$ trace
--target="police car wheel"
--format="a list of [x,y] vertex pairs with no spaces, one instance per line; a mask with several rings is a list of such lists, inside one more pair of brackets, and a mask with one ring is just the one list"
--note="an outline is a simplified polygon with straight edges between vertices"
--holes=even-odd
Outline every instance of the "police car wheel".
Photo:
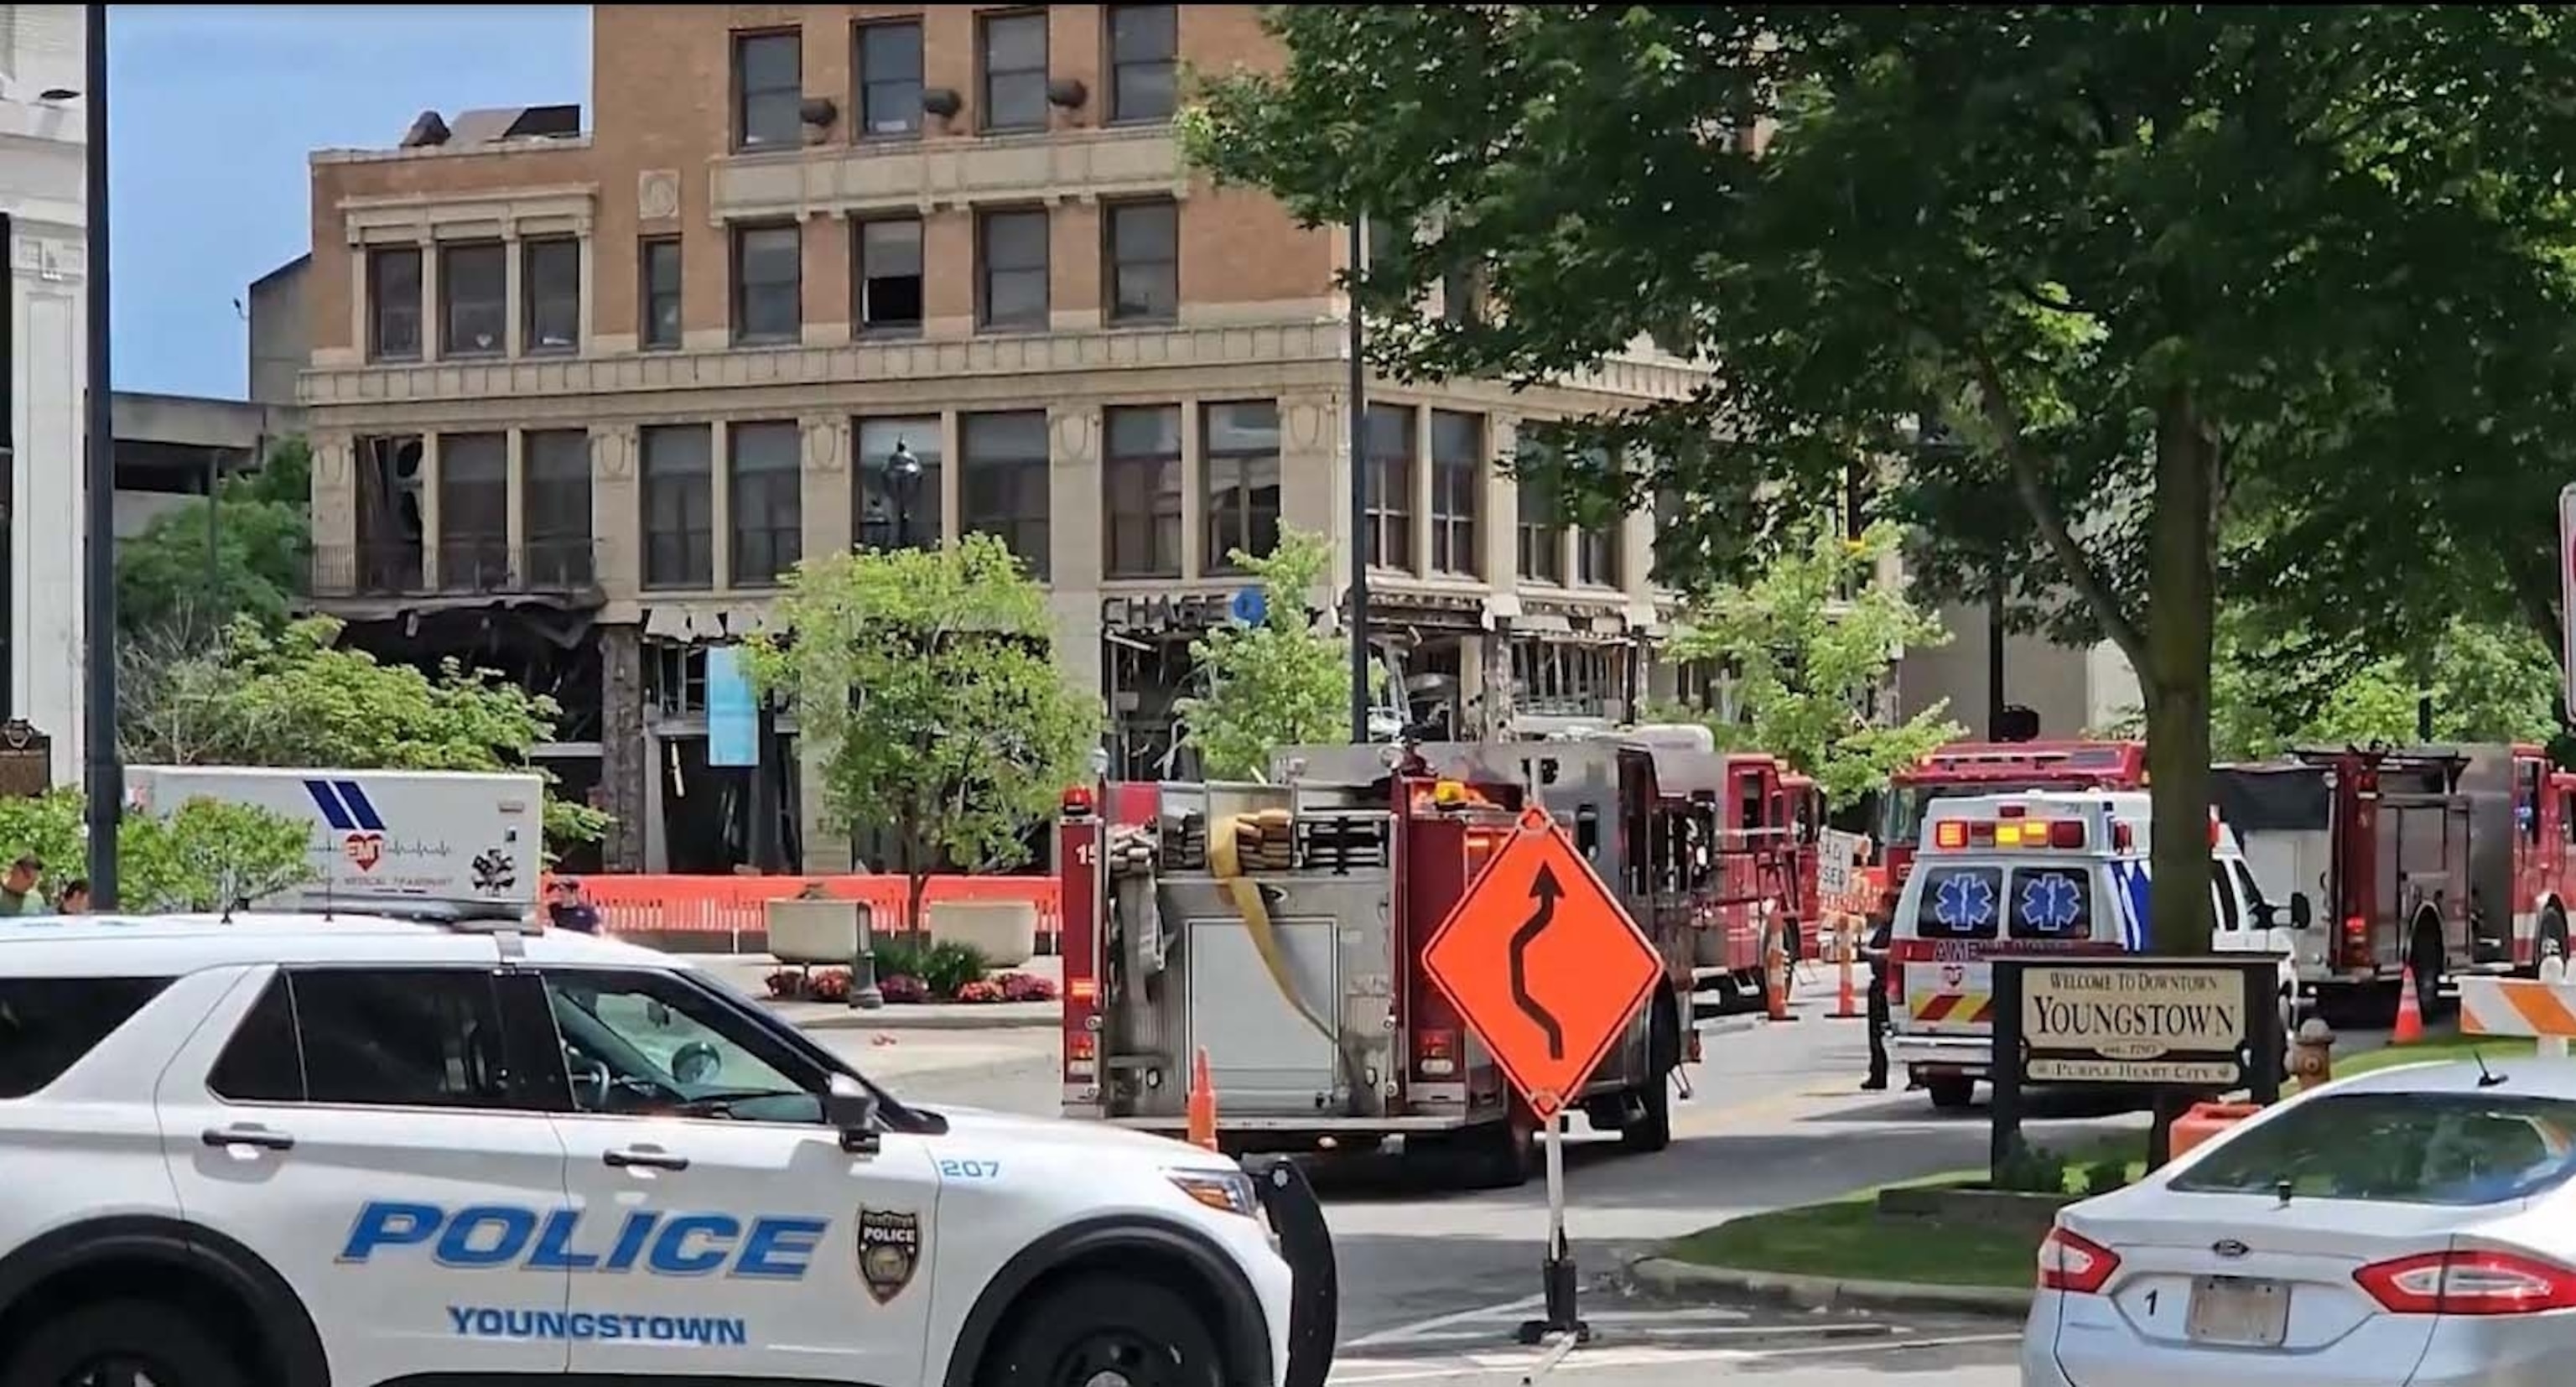
[[1021,1316],[1022,1328],[978,1377],[979,1387],[1220,1387],[1225,1377],[1214,1335],[1187,1299],[1152,1281],[1086,1275],[1051,1292]]
[[0,1387],[247,1387],[248,1380],[230,1349],[208,1334],[193,1317],[170,1306],[152,1302],[124,1301],[92,1304],[49,1318],[32,1329],[0,1370]]

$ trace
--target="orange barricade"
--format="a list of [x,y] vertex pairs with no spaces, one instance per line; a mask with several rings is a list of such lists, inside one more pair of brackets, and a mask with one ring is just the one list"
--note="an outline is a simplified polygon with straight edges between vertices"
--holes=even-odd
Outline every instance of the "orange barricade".
[[[600,912],[602,932],[689,951],[761,951],[765,946],[765,903],[795,897],[817,885],[827,897],[867,902],[874,927],[882,933],[904,930],[908,883],[897,874],[739,876],[606,874],[580,875],[581,895]],[[923,905],[946,901],[1028,901],[1036,906],[1041,947],[1051,948],[1060,928],[1057,883],[1051,876],[934,876],[926,882]]]

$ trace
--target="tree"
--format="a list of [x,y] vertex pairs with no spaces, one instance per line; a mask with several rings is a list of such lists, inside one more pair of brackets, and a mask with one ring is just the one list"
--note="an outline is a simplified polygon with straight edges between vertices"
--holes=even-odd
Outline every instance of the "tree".
[[[1719,363],[1690,397],[1580,423],[1600,452],[1654,464],[1572,479],[1639,505],[1651,490],[1680,497],[1685,532],[1775,533],[1856,460],[1904,457],[1906,476],[2010,487],[2073,598],[2141,677],[2155,808],[2153,932],[2160,950],[2206,951],[2211,662],[2220,524],[2234,502],[2345,517],[2349,532],[2305,536],[2313,549],[2372,548],[2371,503],[2423,494],[2383,436],[2474,438],[2557,405],[2508,398],[2566,352],[2571,206],[2556,186],[2576,85],[2565,12],[2545,7],[1511,7],[1304,6],[1270,12],[1289,50],[1285,70],[1218,81],[1186,127],[1192,151],[1220,177],[1268,186],[1311,222],[1368,214],[1418,228],[1416,241],[1374,263],[1357,292],[1396,325],[1378,338],[1380,365],[1403,377],[1486,376],[1521,384],[1583,371],[1645,334],[1681,360]],[[1479,275],[1502,309],[1472,321],[1406,319],[1401,308],[1451,272]],[[1959,447],[1916,449],[1925,416],[1950,422]],[[2388,553],[2391,566],[2441,561],[2439,549]]]
[[284,624],[294,597],[304,589],[311,543],[309,452],[302,438],[289,438],[270,451],[259,471],[227,479],[219,486],[212,521],[204,500],[194,499],[156,516],[141,534],[118,544],[118,628],[128,636],[157,630],[175,630],[187,636],[210,637],[236,617],[247,616],[270,628]]
[[[215,910],[244,899],[256,900],[299,885],[315,876],[308,857],[309,825],[261,808],[202,799],[188,801],[165,816],[137,815],[122,819],[119,831],[119,866],[124,908],[132,911]],[[41,796],[0,798],[0,860],[31,853],[54,869],[60,886],[65,866],[85,859],[84,799],[77,789],[58,789]]]
[[[119,753],[126,764],[279,766],[468,771],[545,771],[529,763],[529,749],[553,738],[559,707],[487,670],[468,670],[451,657],[434,678],[412,667],[382,665],[366,652],[337,646],[341,623],[321,616],[297,620],[272,633],[246,616],[232,622],[212,645],[192,646],[167,633],[146,632],[121,651]],[[605,833],[609,817],[587,806],[549,796],[545,808],[547,837],[553,844],[594,841]]]
[[745,664],[755,688],[793,701],[800,738],[820,764],[820,819],[836,832],[879,827],[897,834],[909,889],[907,918],[917,925],[925,883],[945,860],[968,872],[1011,866],[1026,857],[1025,834],[1082,775],[1104,725],[1099,703],[1070,689],[1055,663],[1047,599],[999,539],[972,534],[946,549],[841,552],[803,560],[788,577],[773,612],[774,628],[745,643]]
[[1853,542],[1821,525],[1791,540],[1750,583],[1722,585],[1690,598],[1668,651],[1677,660],[1715,662],[1730,671],[1737,717],[1704,719],[1724,746],[1771,752],[1816,781],[1837,808],[1885,786],[1888,776],[1965,731],[1947,717],[1946,701],[1896,725],[1873,724],[1860,710],[1866,693],[1884,686],[1888,670],[1904,650],[1941,646],[1951,638],[1939,623],[1875,577],[1880,562],[1897,549],[1899,529],[1882,521]]
[[1340,743],[1348,738],[1351,684],[1348,637],[1318,631],[1309,616],[1310,595],[1330,564],[1330,547],[1319,535],[1284,528],[1271,553],[1263,557],[1230,550],[1230,562],[1251,575],[1265,598],[1260,620],[1219,626],[1191,645],[1192,656],[1208,692],[1178,701],[1187,744],[1198,752],[1207,779],[1266,780],[1272,751],[1282,746]]

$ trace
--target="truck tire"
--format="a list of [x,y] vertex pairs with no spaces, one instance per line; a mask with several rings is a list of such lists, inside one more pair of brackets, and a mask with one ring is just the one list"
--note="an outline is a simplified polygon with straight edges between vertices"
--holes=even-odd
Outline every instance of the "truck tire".
[[0,1387],[83,1387],[92,1382],[126,1382],[139,1375],[158,1387],[249,1387],[249,1378],[231,1350],[191,1315],[173,1305],[147,1300],[96,1301],[42,1320],[31,1327],[0,1369]]
[[2429,915],[2419,918],[2409,953],[2419,1015],[2428,1023],[2434,1019],[2444,969],[2444,952],[2438,922]]
[[2539,964],[2552,957],[2567,960],[2568,923],[2565,915],[2559,906],[2552,904],[2544,912],[2537,928],[2534,960],[2536,977]]
[[1928,1075],[1924,1081],[1933,1107],[1937,1110],[1951,1111],[1969,1108],[1973,1100],[1975,1080],[1957,1075]]
[[1661,996],[1653,1004],[1648,1047],[1648,1074],[1637,1092],[1642,1109],[1619,1130],[1623,1149],[1632,1153],[1649,1154],[1667,1149],[1671,1141],[1672,1072],[1680,1063],[1680,1041],[1676,1010]]
[[1404,1142],[1407,1163],[1419,1162],[1423,1173],[1438,1182],[1478,1190],[1519,1188],[1537,1172],[1541,1151],[1526,1117],[1516,1114],[1510,1119],[1430,1136],[1410,1136]]
[[1123,1276],[1084,1274],[1059,1283],[1013,1317],[1019,1326],[999,1351],[980,1364],[976,1387],[1084,1387],[1101,1380],[1151,1387],[1223,1387],[1228,1378],[1215,1334],[1189,1300],[1155,1281]]

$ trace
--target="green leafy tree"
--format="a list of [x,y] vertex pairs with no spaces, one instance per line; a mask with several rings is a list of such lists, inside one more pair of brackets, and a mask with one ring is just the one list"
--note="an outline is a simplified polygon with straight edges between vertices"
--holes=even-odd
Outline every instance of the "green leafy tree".
[[[435,676],[338,645],[339,621],[312,616],[270,632],[251,618],[236,619],[211,646],[189,646],[176,637],[149,633],[127,643],[121,655],[119,753],[126,764],[346,767],[364,769],[545,772],[527,759],[532,746],[553,739],[559,706],[491,672],[446,660]],[[587,806],[549,795],[545,810],[547,838],[556,845],[598,840],[611,820]]]
[[[2310,552],[2377,551],[2391,569],[2443,561],[2443,549],[2395,546],[2370,507],[2437,490],[2387,438],[2483,440],[2503,415],[2525,436],[2571,392],[2532,390],[2564,356],[2576,209],[2557,182],[2576,111],[2576,49],[2566,11],[2545,7],[1695,6],[1303,6],[1269,11],[1289,50],[1285,69],[1217,81],[1185,127],[1191,150],[1221,178],[1264,185],[1316,223],[1368,213],[1433,233],[1372,265],[1357,292],[1397,326],[1377,339],[1381,364],[1400,376],[1544,380],[1587,369],[1645,334],[1681,360],[1720,363],[1689,396],[1585,423],[1600,456],[1650,458],[1651,469],[1593,469],[1592,487],[1679,497],[1680,533],[1772,534],[1796,522],[1853,459],[1904,458],[1906,476],[2009,483],[2065,588],[2141,677],[2155,800],[2153,932],[2161,949],[2204,952],[2213,629],[2222,520],[2240,509],[2339,516],[2353,529],[2304,533]],[[1401,308],[1445,275],[1479,275],[1502,309],[1474,320],[1412,320]],[[1957,447],[1917,450],[1916,419],[1949,420]]]
[[1883,686],[1892,664],[1905,650],[1937,647],[1951,638],[1940,624],[1876,577],[1879,565],[1898,548],[1899,529],[1882,521],[1853,542],[1820,525],[1786,546],[1748,583],[1723,585],[1690,598],[1668,652],[1678,660],[1711,662],[1731,671],[1736,717],[1704,719],[1723,745],[1772,752],[1815,779],[1833,806],[1846,805],[1887,783],[1888,775],[1963,733],[1943,702],[1898,725],[1872,723],[1860,710],[1869,691]]
[[745,666],[755,687],[794,702],[800,737],[820,762],[820,818],[832,830],[889,829],[901,843],[910,921],[918,922],[925,883],[945,860],[968,872],[1013,866],[1026,856],[1025,834],[1080,777],[1103,728],[1100,706],[1067,686],[1054,660],[1052,626],[1043,592],[996,537],[974,534],[947,549],[842,552],[804,560],[787,578],[773,613],[776,628],[745,643]]
[[1313,533],[1285,529],[1269,555],[1230,551],[1230,562],[1252,576],[1265,597],[1262,619],[1255,623],[1229,622],[1192,643],[1191,652],[1208,692],[1178,701],[1186,744],[1196,751],[1208,779],[1266,779],[1272,753],[1279,747],[1343,742],[1349,733],[1351,680],[1348,637],[1316,630],[1308,605],[1331,560],[1328,542]]
[[[122,908],[135,911],[215,910],[242,899],[256,900],[297,886],[314,877],[307,857],[309,825],[258,807],[194,798],[166,815],[134,815],[121,820],[118,843]],[[58,789],[42,796],[0,798],[0,858],[32,853],[47,864],[57,889],[86,857],[83,796],[75,789]]]
[[201,498],[158,514],[141,534],[119,543],[117,557],[118,623],[126,635],[165,629],[209,637],[237,617],[247,616],[270,628],[283,624],[304,584],[311,545],[309,452],[303,438],[290,438],[270,450],[260,470],[222,482],[211,518]]

